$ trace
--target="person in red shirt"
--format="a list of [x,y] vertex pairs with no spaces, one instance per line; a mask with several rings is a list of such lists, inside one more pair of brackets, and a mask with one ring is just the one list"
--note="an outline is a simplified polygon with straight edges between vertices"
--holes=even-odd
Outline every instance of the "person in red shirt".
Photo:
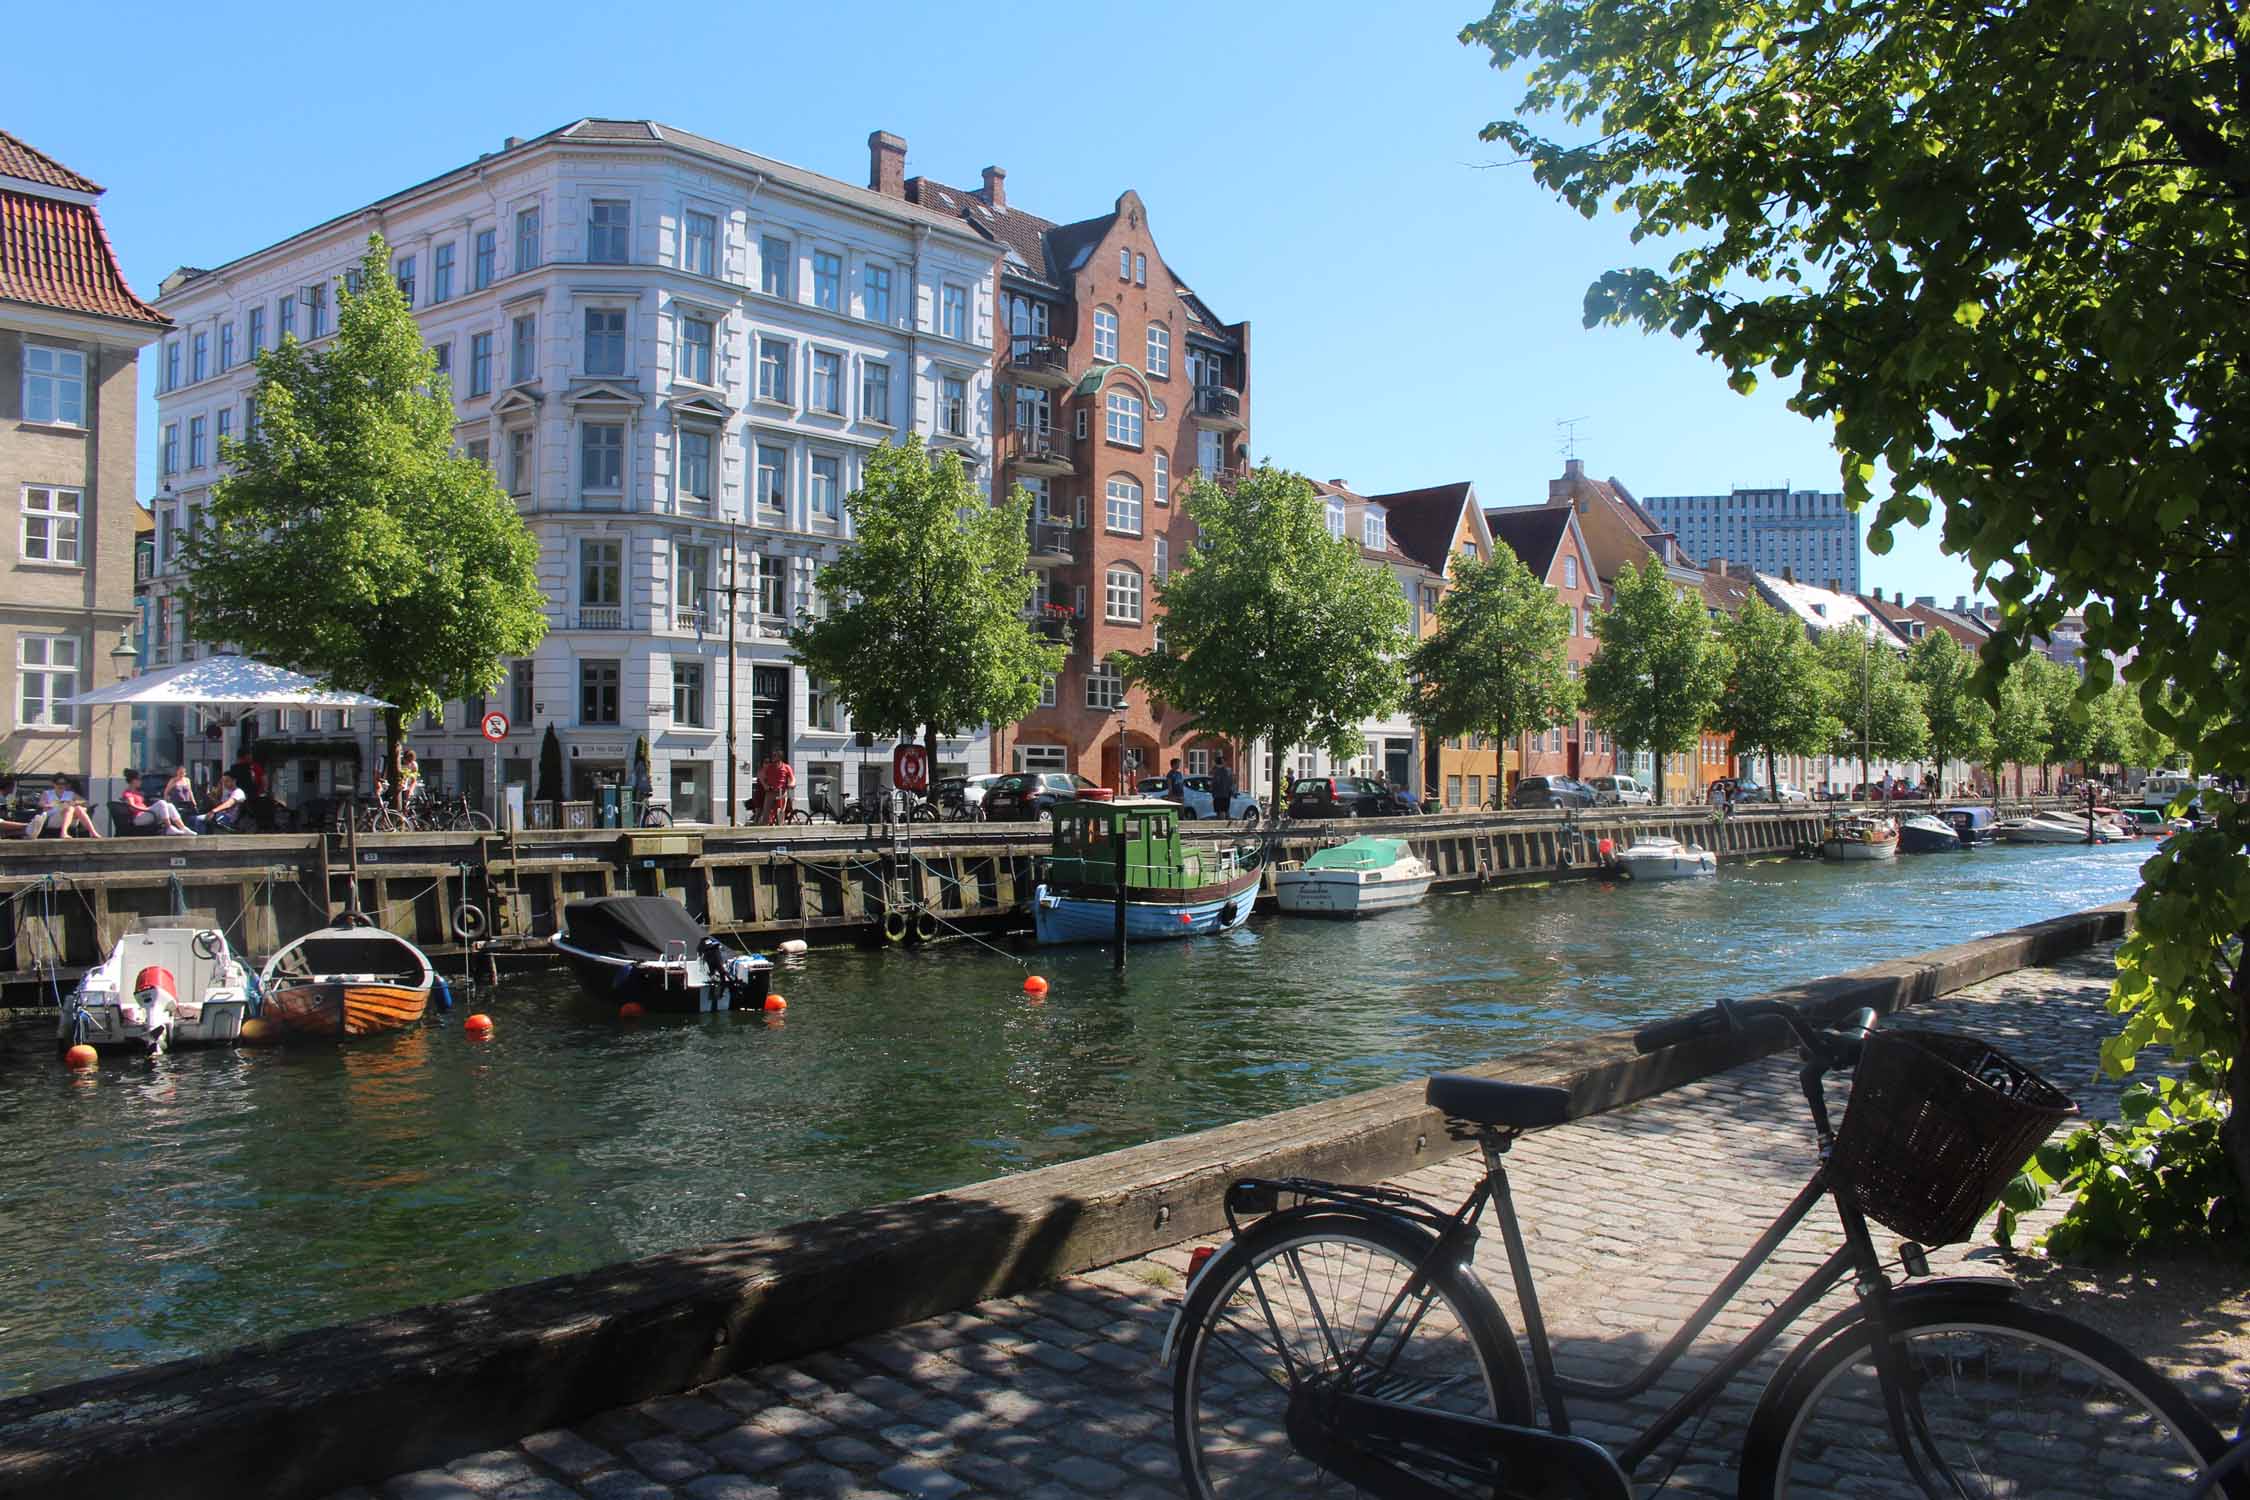
[[792,800],[791,796],[796,780],[792,769],[777,750],[769,749],[757,778],[764,803],[759,821],[768,824],[779,824]]
[[168,800],[160,798],[152,804],[140,790],[140,772],[126,768],[121,777],[123,785],[121,798],[131,813],[133,827],[144,829],[157,829],[166,834],[193,836],[195,831],[186,826],[177,808]]

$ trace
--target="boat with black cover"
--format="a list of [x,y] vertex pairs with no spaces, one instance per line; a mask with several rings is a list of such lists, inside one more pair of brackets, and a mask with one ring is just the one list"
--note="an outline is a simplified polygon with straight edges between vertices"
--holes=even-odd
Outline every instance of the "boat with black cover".
[[738,1009],[760,1010],[771,991],[772,964],[765,956],[736,953],[697,922],[681,903],[669,897],[615,896],[570,902],[553,941],[590,997],[612,1005],[636,1003],[649,1012],[697,1013]]

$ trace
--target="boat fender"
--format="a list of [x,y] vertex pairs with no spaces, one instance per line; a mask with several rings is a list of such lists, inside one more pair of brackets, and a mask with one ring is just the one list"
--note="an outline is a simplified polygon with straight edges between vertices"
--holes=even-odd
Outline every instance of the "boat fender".
[[917,943],[926,943],[936,940],[940,932],[940,926],[936,918],[926,910],[916,915],[913,926],[913,934]]
[[456,931],[463,938],[473,940],[483,935],[486,924],[483,910],[473,903],[464,901],[457,906],[452,915],[453,924]]
[[903,912],[895,911],[886,912],[883,921],[883,935],[886,942],[893,944],[903,943],[908,933],[908,922]]
[[434,985],[432,993],[439,1010],[448,1012],[453,1008],[454,998],[448,982],[443,976],[434,976]]

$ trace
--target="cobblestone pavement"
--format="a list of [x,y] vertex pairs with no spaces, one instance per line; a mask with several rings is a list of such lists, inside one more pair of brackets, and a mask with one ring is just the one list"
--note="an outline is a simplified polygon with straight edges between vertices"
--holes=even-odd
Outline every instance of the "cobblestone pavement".
[[[1168,1377],[1155,1358],[1195,1242],[1022,1294],[527,1438],[518,1445],[343,1493],[333,1500],[676,1500],[760,1500],[780,1496],[893,1497],[1019,1496],[1034,1500],[1130,1500],[1181,1494],[1171,1444]],[[1809,1175],[1810,1130],[1790,1065],[1770,1059],[1631,1108],[1525,1139],[1510,1160],[1544,1304],[1566,1373],[1612,1375],[1653,1351]],[[2105,949],[2048,969],[2009,974],[1914,1012],[1915,1023],[1972,1031],[2040,1070],[2097,1115],[2113,1114],[2117,1088],[2095,1074],[2111,960]],[[1818,1210],[1658,1389],[1625,1409],[1573,1404],[1576,1430],[1597,1440],[1626,1437],[1709,1366],[1712,1349],[1743,1332],[1836,1243],[1831,1217]],[[1646,1491],[1677,1461],[1667,1494],[1732,1496],[1732,1460],[1764,1368],[1737,1380],[1700,1427],[1679,1435],[1637,1475]],[[2139,1351],[2218,1402],[2244,1371],[2209,1371],[2184,1336],[2174,1348]],[[1475,1159],[1467,1155],[1399,1180],[1422,1193],[1455,1201],[1474,1183]],[[1500,1237],[1485,1238],[1476,1266],[1516,1322]],[[2003,1270],[1997,1253],[1973,1244],[1932,1255],[1937,1269]]]

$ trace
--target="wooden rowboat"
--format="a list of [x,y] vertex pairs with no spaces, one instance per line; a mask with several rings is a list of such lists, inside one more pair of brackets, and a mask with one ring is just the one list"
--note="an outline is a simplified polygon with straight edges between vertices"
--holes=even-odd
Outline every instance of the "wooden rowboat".
[[291,1037],[336,1039],[377,1034],[420,1025],[426,1014],[432,993],[440,983],[426,955],[407,939],[371,926],[338,925],[305,935],[276,952],[261,974],[262,1016]]

